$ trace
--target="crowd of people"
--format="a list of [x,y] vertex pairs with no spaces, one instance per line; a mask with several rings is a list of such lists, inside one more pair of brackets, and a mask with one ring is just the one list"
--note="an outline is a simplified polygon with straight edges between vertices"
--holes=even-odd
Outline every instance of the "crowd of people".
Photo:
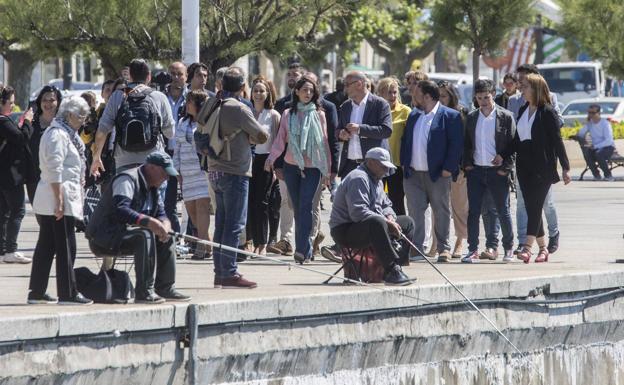
[[[214,91],[206,89],[210,69],[202,63],[173,63],[167,68],[171,79],[162,92],[151,87],[151,72],[146,60],[136,59],[130,63],[125,77],[104,82],[102,89],[103,104],[98,106],[93,94],[64,98],[58,89],[46,85],[18,124],[9,118],[15,98],[12,87],[1,87],[0,156],[10,167],[0,169],[0,253],[4,262],[31,263],[31,259],[17,251],[17,237],[24,212],[25,188],[41,230],[33,257],[28,303],[92,303],[77,290],[73,267],[76,254],[75,228],[84,231],[94,255],[133,255],[136,263],[136,302],[188,301],[190,297],[175,290],[176,245],[170,233],[182,231],[201,239],[263,255],[268,252],[286,255],[303,264],[321,256],[340,263],[343,247],[372,246],[384,268],[386,284],[405,284],[411,282],[399,266],[421,258],[421,251],[443,263],[455,258],[466,264],[495,259],[546,262],[558,248],[559,234],[552,184],[570,181],[568,161],[560,132],[562,121],[555,97],[536,67],[527,63],[503,78],[504,92],[497,97],[493,80],[478,80],[474,85],[474,106],[460,106],[456,88],[449,82],[432,82],[424,72],[408,71],[403,82],[393,76],[374,81],[356,70],[337,80],[336,91],[322,96],[318,77],[298,63],[290,64],[287,74],[288,93],[278,100],[273,82],[259,75],[247,86],[247,75],[238,66],[217,69]],[[246,260],[244,255],[198,243],[192,246],[192,258],[214,260],[214,288],[255,288],[257,284],[239,274],[238,263]],[[330,225],[334,246],[320,247],[326,236],[319,229],[322,191],[331,191],[333,203]],[[205,127],[216,123],[224,144],[223,152],[214,154],[202,145]],[[83,209],[85,190],[99,185],[101,200],[85,225]],[[590,153],[602,168],[609,149],[596,143],[603,129],[596,120],[593,134],[598,150]],[[58,300],[47,293],[48,276],[55,255]],[[515,249],[509,196],[514,188],[517,194]],[[179,228],[178,190],[189,218],[186,229]],[[396,250],[396,239],[407,235],[415,247]],[[486,233],[485,249],[479,250],[480,217]],[[542,211],[547,215],[548,239],[542,223]],[[450,240],[450,225],[454,225],[455,241]],[[502,249],[499,253],[499,234],[502,230]],[[209,122],[217,110],[217,123]],[[539,247],[533,259],[533,244]]]

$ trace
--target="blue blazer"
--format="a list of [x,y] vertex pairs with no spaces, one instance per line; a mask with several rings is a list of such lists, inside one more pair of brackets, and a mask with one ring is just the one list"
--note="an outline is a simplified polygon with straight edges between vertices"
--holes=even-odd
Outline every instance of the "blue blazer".
[[[427,146],[427,159],[429,174],[434,183],[441,175],[443,170],[447,170],[455,176],[458,172],[463,149],[463,125],[460,113],[457,111],[444,106],[440,104],[437,112],[434,116],[429,134]],[[417,109],[413,109],[408,118],[405,130],[401,140],[400,161],[404,171],[405,178],[410,178],[412,171],[410,167],[412,159],[412,149],[415,126],[418,118],[424,113]]]

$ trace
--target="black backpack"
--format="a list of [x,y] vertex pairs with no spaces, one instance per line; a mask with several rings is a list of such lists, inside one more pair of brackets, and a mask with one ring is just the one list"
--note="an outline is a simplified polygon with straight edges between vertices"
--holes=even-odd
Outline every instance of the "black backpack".
[[155,148],[158,142],[158,138],[160,134],[161,118],[152,101],[149,96],[154,91],[150,88],[143,91],[136,92],[131,89],[127,89],[125,98],[120,107],[115,120],[116,134],[116,143],[124,150],[130,152],[144,152]]

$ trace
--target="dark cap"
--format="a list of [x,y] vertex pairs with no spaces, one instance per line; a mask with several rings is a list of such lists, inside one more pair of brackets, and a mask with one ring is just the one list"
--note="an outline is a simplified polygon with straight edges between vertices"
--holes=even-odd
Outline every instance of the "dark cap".
[[168,175],[173,176],[179,176],[174,166],[171,157],[167,153],[158,151],[157,152],[153,152],[146,157],[146,163],[156,165],[162,167],[166,171]]

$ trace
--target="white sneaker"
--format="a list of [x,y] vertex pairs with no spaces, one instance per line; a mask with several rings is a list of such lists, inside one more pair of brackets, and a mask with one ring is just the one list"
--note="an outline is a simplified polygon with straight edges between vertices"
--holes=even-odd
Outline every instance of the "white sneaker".
[[514,260],[513,250],[511,249],[507,250],[505,250],[503,260],[503,262],[510,262]]
[[14,253],[9,253],[5,254],[2,258],[3,263],[10,263],[27,264],[32,262],[31,258],[26,257],[22,254],[18,252],[12,252]]

